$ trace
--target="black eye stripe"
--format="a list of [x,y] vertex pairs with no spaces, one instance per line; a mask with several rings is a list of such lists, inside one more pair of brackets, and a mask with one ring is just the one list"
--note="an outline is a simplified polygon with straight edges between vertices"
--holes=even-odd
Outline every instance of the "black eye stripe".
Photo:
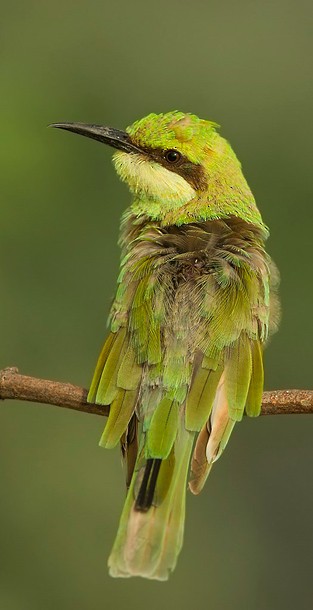
[[[181,176],[194,188],[204,190],[207,186],[207,181],[203,167],[199,164],[193,163],[186,157],[176,149],[166,149],[142,147],[141,149],[143,154],[147,155],[149,159],[154,161],[162,165],[167,169]],[[168,160],[167,155],[170,153],[175,153],[175,160]]]

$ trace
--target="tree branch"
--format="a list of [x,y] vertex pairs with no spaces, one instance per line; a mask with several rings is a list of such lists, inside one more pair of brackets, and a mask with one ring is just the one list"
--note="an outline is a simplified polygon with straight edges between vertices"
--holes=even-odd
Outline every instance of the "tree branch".
[[40,379],[19,374],[18,369],[14,367],[9,367],[0,371],[0,400],[10,399],[43,403],[63,407],[83,412],[107,416],[109,412],[110,407],[87,403],[87,397],[88,391],[72,384]]
[[[0,371],[0,400],[10,399],[43,403],[71,409],[82,412],[105,416],[108,416],[110,407],[87,403],[87,390],[71,384],[45,380],[19,374],[18,369],[13,367],[9,367]],[[263,393],[262,409],[261,414],[266,415],[293,414],[313,414],[313,390],[276,390],[274,391],[268,391]]]

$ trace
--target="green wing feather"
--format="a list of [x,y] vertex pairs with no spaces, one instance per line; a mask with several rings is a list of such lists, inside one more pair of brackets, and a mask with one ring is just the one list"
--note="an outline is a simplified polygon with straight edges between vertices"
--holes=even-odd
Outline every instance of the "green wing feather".
[[242,418],[246,402],[251,379],[252,369],[252,362],[250,342],[247,336],[243,334],[230,349],[230,355],[227,359],[225,366],[225,377],[226,393],[230,417],[236,421],[240,421]]
[[137,397],[137,390],[126,390],[118,389],[116,397],[111,404],[109,418],[99,443],[102,446],[106,448],[113,448],[120,440],[133,414],[135,408]]
[[[94,402],[105,405],[110,405],[116,397],[118,392],[117,378],[118,376],[119,367],[123,359],[126,348],[125,342],[126,330],[123,326],[115,335],[108,348],[105,352],[105,357],[102,353],[100,357],[101,362],[97,364],[96,375],[93,380],[90,391],[88,396],[88,400],[93,399]],[[101,373],[100,370],[101,366],[103,367]]]
[[[106,362],[111,349],[111,347],[116,338],[116,333],[111,332],[108,336],[105,342],[102,350],[98,359],[96,367],[91,384],[88,394],[87,398],[88,402],[92,403],[96,402],[97,391],[99,386],[99,382]],[[102,403],[99,401],[100,405]]]
[[247,397],[245,410],[248,416],[254,417],[259,415],[261,410],[264,380],[264,376],[262,347],[260,341],[256,340],[251,342],[252,366],[252,370],[250,384]]
[[166,459],[170,453],[176,437],[178,428],[179,405],[174,400],[164,397],[156,407],[152,417],[150,425],[147,432],[146,453],[146,458],[151,458]]
[[100,441],[100,445],[107,448],[112,448],[119,442],[126,429],[135,409],[142,372],[142,368],[137,364],[134,349],[130,343],[124,326],[115,333],[110,334],[100,355],[94,376],[88,396],[88,401],[106,405],[110,405],[110,412],[105,429]]
[[204,424],[209,418],[213,404],[217,388],[222,372],[222,366],[220,366],[215,370],[204,368],[201,365],[195,372],[191,382],[191,386],[186,399],[185,424],[187,429],[191,431],[200,431]]

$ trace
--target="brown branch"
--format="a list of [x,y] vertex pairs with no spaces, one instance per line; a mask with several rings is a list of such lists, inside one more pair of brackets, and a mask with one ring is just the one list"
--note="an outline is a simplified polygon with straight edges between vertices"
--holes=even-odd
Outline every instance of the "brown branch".
[[[100,415],[107,416],[109,412],[109,407],[92,404],[87,403],[87,390],[71,384],[39,379],[19,374],[18,369],[13,367],[0,370],[0,400],[12,399],[25,401],[36,402],[68,408],[82,412]],[[290,414],[306,414],[313,413],[313,390],[278,390],[264,392],[263,397],[261,415],[267,415]]]
[[10,399],[43,403],[63,407],[83,412],[107,416],[109,412],[110,407],[87,403],[87,390],[72,384],[40,379],[19,374],[18,369],[14,367],[9,367],[0,371],[0,400]]

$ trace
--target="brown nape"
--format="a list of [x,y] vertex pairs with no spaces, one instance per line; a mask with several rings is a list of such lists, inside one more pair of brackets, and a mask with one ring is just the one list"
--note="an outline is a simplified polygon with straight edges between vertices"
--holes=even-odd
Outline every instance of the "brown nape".
[[145,468],[144,474],[136,500],[135,505],[135,510],[142,512],[147,512],[152,505],[155,488],[159,471],[161,464],[162,459],[148,459]]
[[[165,157],[167,149],[156,148],[140,147],[144,155],[145,155],[152,160],[158,163],[167,169],[181,176],[196,190],[205,190],[207,187],[207,182],[204,169],[203,169],[202,165],[193,163],[186,157],[180,154],[180,159],[174,163],[170,163]],[[175,150],[180,151],[177,149],[172,149]]]

